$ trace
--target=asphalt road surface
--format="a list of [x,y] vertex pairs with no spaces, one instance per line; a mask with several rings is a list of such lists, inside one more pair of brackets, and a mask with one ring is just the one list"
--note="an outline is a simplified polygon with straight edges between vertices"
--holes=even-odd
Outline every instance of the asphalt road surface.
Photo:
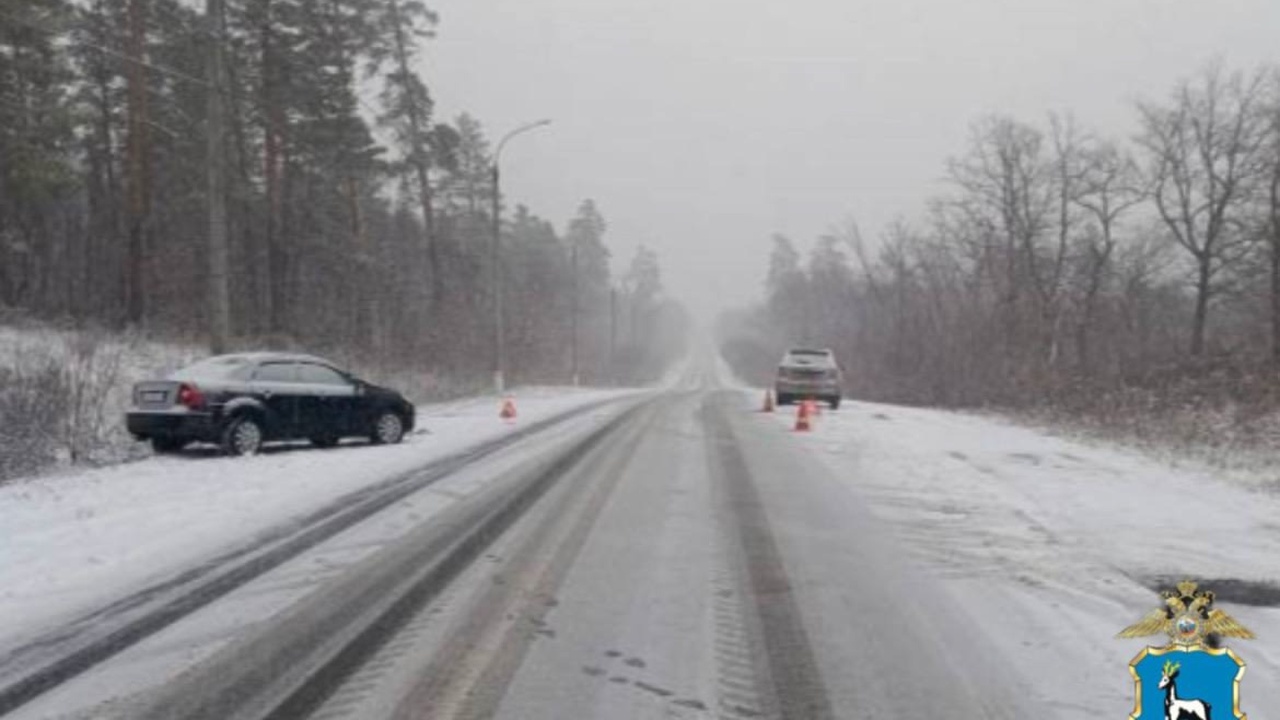
[[665,718],[1019,718],[1044,715],[1017,690],[1033,683],[989,641],[990,636],[872,513],[847,482],[782,424],[757,412],[744,392],[720,388],[713,370],[696,368],[672,390],[618,402],[619,409],[560,432],[555,442],[532,437],[524,450],[474,463],[423,490],[441,510],[422,521],[413,495],[234,589],[18,708],[14,717],[241,718],[498,718],[514,720]]
[[752,413],[742,393],[711,388],[670,393],[643,408],[559,479],[557,486],[512,529],[391,647],[313,711],[317,717],[496,718],[527,720],[574,718],[1008,718],[1032,716],[1013,690],[1017,670],[984,642],[984,635],[906,555],[837,477],[805,456],[789,434]]

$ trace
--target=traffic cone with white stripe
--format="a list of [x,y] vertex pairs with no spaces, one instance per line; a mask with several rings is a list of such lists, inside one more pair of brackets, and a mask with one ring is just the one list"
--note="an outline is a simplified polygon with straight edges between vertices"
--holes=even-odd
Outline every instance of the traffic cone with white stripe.
[[801,401],[797,406],[796,422],[794,428],[795,432],[807,432],[812,429],[811,420],[811,410],[809,401]]

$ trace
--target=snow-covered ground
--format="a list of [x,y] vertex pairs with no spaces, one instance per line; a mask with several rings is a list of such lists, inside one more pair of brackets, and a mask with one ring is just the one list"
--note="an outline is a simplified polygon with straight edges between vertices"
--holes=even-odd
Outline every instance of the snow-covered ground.
[[[1073,439],[984,416],[852,402],[836,412],[824,411],[810,434],[791,433],[794,408],[756,417],[824,462],[889,526],[956,604],[978,623],[1023,676],[1042,681],[1027,690],[1050,717],[1124,716],[1132,706],[1132,685],[1126,665],[1145,643],[1114,638],[1116,633],[1158,605],[1153,579],[1190,577],[1256,583],[1272,592],[1252,605],[1221,587],[1219,605],[1257,633],[1258,640],[1231,642],[1249,664],[1241,704],[1257,720],[1280,704],[1280,607],[1280,509],[1280,492],[1271,478],[1220,473],[1184,462],[1179,464],[1106,442]],[[497,418],[497,397],[420,406],[421,431],[395,447],[345,446],[335,450],[285,449],[250,458],[224,458],[198,453],[42,477],[0,487],[0,647],[232,547],[360,488],[513,430]],[[519,426],[596,400],[629,392],[550,388],[518,390]],[[670,372],[663,385],[677,392],[719,385],[740,386],[725,367],[689,364]],[[743,407],[758,408],[764,391],[743,389]]]
[[[793,437],[830,467],[881,517],[952,597],[1038,685],[1030,690],[1050,717],[1122,717],[1132,709],[1133,686],[1126,664],[1145,646],[1142,640],[1116,640],[1116,633],[1161,604],[1149,586],[1154,577],[1228,579],[1270,584],[1280,581],[1280,496],[1263,484],[1167,463],[1125,448],[1072,440],[983,416],[850,402],[838,412],[824,410],[813,432]],[[1230,642],[1250,666],[1242,687],[1242,709],[1258,720],[1280,706],[1280,607],[1236,603],[1222,591],[1217,604],[1258,634],[1258,640]],[[759,419],[790,433],[793,407]],[[754,389],[744,401],[756,405],[764,391]]]
[[513,393],[520,416],[510,425],[498,418],[499,398],[485,397],[419,407],[418,430],[397,447],[350,444],[324,452],[304,445],[279,448],[251,458],[225,458],[197,450],[182,456],[153,458],[99,469],[77,471],[0,485],[0,648],[46,627],[238,545],[275,526],[303,516],[348,493],[464,449],[508,434],[527,424],[604,399],[632,394],[635,390],[597,390],[562,388],[525,388]]

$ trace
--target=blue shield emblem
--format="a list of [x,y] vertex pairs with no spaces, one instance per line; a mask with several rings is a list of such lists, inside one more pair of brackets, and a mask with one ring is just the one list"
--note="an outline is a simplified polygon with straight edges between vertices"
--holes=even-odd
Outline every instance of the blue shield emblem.
[[1239,683],[1244,674],[1245,664],[1236,654],[1227,648],[1210,649],[1200,645],[1191,646],[1172,645],[1162,648],[1147,648],[1131,662],[1130,668],[1135,684],[1135,707],[1130,720],[1228,720],[1248,720],[1239,706]]

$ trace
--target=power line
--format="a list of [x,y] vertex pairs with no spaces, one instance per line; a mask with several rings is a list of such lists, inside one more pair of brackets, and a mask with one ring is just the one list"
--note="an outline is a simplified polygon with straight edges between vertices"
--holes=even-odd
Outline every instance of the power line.
[[[212,84],[207,81],[171,67],[141,60],[115,50],[88,41],[67,37],[66,41],[71,44],[94,50],[114,58],[141,66],[148,69],[208,88],[213,88]],[[20,18],[0,9],[0,17],[31,29],[51,35],[61,36],[66,35],[66,31],[44,26],[26,19]],[[375,124],[385,111],[374,107],[353,89],[353,95],[358,104],[371,114]],[[220,89],[225,94],[230,92],[226,89]]]
[[135,63],[145,68],[208,88],[214,87],[211,83],[174,69],[140,60],[107,48],[83,41],[72,40],[71,42],[90,49],[96,50],[110,56],[129,62]]
[[[113,49],[69,35],[75,30],[90,31],[84,25],[68,28],[55,28],[24,18],[18,17],[10,12],[0,9],[0,18],[32,30],[61,38],[67,43],[96,51],[113,58],[138,65],[147,69],[207,88],[215,89],[222,94],[232,94],[228,88],[217,88],[211,83],[169,66],[144,61]],[[352,95],[356,102],[368,112],[375,127],[382,112],[361,97],[358,91],[353,88]],[[316,165],[312,171],[321,175],[342,163],[345,158],[337,157]],[[148,121],[149,125],[174,139],[181,135],[153,121]],[[328,247],[326,243],[312,243],[304,240],[299,244],[333,252],[343,252],[339,249]],[[343,234],[347,230],[337,228],[328,219],[319,221],[328,230]],[[342,199],[346,199],[337,188],[329,188]],[[194,124],[194,120],[182,113],[180,109],[175,107],[188,121]],[[242,189],[238,185],[232,192],[238,195]]]
[[[207,87],[213,87],[206,81],[170,67],[147,62],[112,49],[88,41],[69,37],[65,37],[66,42],[75,45],[100,52],[108,56],[138,65],[153,71]],[[26,19],[17,17],[6,11],[0,10],[0,17],[33,30],[55,36],[65,36],[67,31],[44,26]]]
[[[70,44],[94,50],[110,57],[140,66],[209,89],[214,89],[221,94],[230,95],[232,100],[236,99],[235,93],[229,88],[216,87],[205,80],[168,66],[144,61],[113,49],[84,40],[68,36],[70,31],[76,29],[88,31],[84,26],[77,28],[59,29],[16,16],[10,12],[0,9],[0,18],[48,35],[62,37]],[[359,92],[353,88],[352,95],[356,102],[371,115],[371,128],[375,133],[379,118],[384,110],[380,110],[361,97]],[[344,161],[341,157],[317,164],[316,171],[321,173],[334,168]],[[180,134],[152,122],[148,123],[175,139]],[[189,122],[196,123],[193,119],[186,117]]]

